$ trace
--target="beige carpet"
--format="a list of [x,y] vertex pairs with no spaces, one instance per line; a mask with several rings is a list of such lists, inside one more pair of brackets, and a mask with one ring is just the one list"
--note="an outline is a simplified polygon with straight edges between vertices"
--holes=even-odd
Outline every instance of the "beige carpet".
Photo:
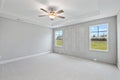
[[28,59],[15,62],[7,64],[1,65],[0,66],[0,80],[120,80],[120,72],[115,66],[111,65],[105,64],[94,62],[87,60],[76,58],[68,56],[61,55],[57,54],[45,54],[40,56]]

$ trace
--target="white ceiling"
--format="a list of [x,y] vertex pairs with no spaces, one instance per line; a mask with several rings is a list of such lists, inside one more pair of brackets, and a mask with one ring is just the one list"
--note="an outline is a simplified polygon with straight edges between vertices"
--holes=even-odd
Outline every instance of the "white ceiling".
[[[52,28],[62,26],[73,24],[74,24],[86,21],[97,19],[101,18],[106,17],[117,15],[118,12],[120,8],[120,0],[0,0],[0,16],[12,19],[19,20],[21,21],[30,23],[40,25],[44,27],[50,27]],[[57,18],[53,21],[52,21],[47,17],[39,17],[37,16],[44,13],[41,10],[40,12],[40,8],[45,8],[46,10],[48,6],[51,6],[49,5],[54,6],[58,9],[57,10],[63,9],[64,11],[64,13],[60,15],[62,15],[66,17],[65,19],[59,19]]]

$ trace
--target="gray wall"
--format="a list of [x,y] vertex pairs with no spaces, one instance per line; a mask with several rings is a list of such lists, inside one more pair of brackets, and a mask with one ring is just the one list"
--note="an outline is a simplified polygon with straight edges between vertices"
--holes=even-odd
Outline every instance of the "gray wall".
[[50,51],[52,46],[52,29],[47,28],[36,25],[31,24],[18,21],[11,20],[4,18],[0,18],[0,55],[2,58],[0,59],[1,61],[3,60],[19,57],[30,55],[31,55],[43,52]]
[[118,64],[117,64],[120,70],[120,11],[117,17],[117,25],[118,23],[117,28],[117,36],[118,36],[117,40],[118,44],[118,49],[117,47],[118,51],[117,54],[118,52]]
[[[117,38],[116,34],[117,35],[116,31],[117,25],[117,20],[116,16],[114,17],[106,18],[98,20],[91,21],[89,22],[83,23],[67,26],[60,28],[55,28],[54,31],[62,29],[63,31],[63,47],[55,47],[54,43],[53,46],[53,52],[58,53],[64,54],[71,55],[79,57],[93,60],[95,57],[97,60],[98,61],[112,64],[116,64],[117,60],[117,43],[116,36]],[[109,32],[108,44],[109,50],[108,52],[100,51],[95,51],[89,50],[89,26],[99,24],[104,24],[102,23],[107,23],[109,24],[109,28],[108,32]]]

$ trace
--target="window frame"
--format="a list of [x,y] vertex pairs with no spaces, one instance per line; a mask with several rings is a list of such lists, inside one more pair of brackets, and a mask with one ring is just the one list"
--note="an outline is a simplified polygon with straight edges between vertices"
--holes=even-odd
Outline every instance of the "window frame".
[[[109,38],[109,23],[99,23],[101,24],[91,25],[89,27],[89,49],[90,51],[94,51],[107,52],[109,51],[109,43],[108,45],[109,41],[108,38],[109,40],[108,36]],[[106,50],[94,49],[91,48],[91,32],[90,28],[94,26],[99,26],[104,24],[107,25],[107,38],[106,36],[107,42],[107,49]]]
[[62,31],[62,38],[63,36],[63,30],[55,30],[54,34],[54,38],[55,42],[54,40],[55,47],[63,47],[63,38],[62,41],[62,45],[60,46],[55,43],[57,43],[56,36],[56,32],[58,31]]

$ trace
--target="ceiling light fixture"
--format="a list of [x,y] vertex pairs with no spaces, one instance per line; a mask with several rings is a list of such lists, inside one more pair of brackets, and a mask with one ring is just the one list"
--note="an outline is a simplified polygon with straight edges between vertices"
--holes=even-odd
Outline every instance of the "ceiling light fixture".
[[53,11],[52,10],[49,14],[49,18],[52,20],[54,20],[56,17],[56,13]]

